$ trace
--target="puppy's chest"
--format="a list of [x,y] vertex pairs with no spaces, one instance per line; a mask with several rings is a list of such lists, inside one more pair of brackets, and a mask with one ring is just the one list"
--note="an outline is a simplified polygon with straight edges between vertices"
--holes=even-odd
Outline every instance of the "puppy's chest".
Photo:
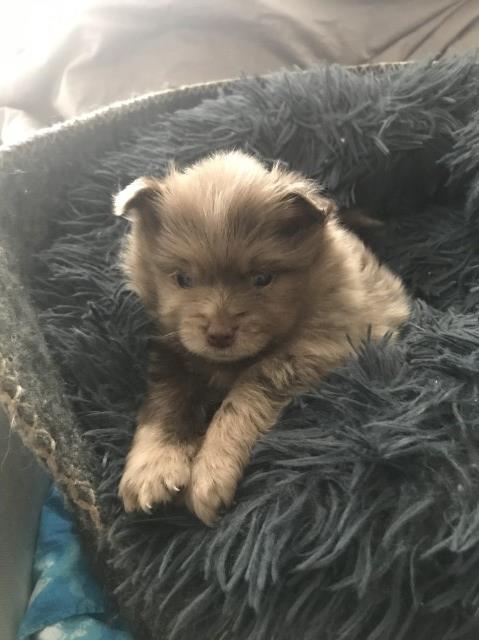
[[199,402],[199,408],[203,416],[203,421],[205,425],[209,424],[214,415],[233,386],[237,376],[238,375],[230,371],[213,370],[208,367],[200,372],[196,370],[194,375],[197,388],[196,390]]
[[231,370],[223,370],[219,369],[210,371],[207,375],[207,384],[212,393],[220,393],[224,392],[226,394],[234,384],[238,376],[238,372]]
[[239,373],[237,369],[233,367],[221,367],[214,364],[193,362],[190,361],[188,368],[189,372],[195,380],[195,384],[200,388],[200,392],[206,402],[220,403],[234,385]]

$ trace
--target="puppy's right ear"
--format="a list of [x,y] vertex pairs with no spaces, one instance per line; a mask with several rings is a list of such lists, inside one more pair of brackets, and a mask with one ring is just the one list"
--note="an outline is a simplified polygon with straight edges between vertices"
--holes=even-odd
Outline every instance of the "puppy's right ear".
[[130,220],[138,221],[141,220],[148,224],[159,223],[159,218],[162,195],[162,189],[160,181],[151,177],[140,177],[126,187],[117,194],[113,196],[113,213],[117,216],[123,216]]

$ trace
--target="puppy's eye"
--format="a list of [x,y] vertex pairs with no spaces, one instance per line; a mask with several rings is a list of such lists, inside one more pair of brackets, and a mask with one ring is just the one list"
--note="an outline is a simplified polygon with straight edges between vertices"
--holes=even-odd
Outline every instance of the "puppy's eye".
[[179,272],[175,274],[175,280],[179,287],[184,288],[191,288],[193,285],[192,278],[187,275],[183,273]]
[[254,286],[258,288],[262,288],[267,286],[272,283],[273,278],[273,274],[269,273],[258,273],[253,276],[252,281]]

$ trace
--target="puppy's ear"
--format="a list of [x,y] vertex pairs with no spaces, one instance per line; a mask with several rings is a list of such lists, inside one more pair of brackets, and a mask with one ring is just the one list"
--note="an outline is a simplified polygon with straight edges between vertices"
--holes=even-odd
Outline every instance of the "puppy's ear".
[[304,194],[299,191],[293,191],[285,196],[282,200],[282,204],[284,208],[283,215],[280,216],[280,223],[279,230],[282,236],[291,238],[302,237],[307,233],[313,231],[315,227],[322,227],[329,216],[333,215],[336,210],[336,206],[334,202],[325,197],[316,194],[312,196]]
[[126,187],[117,194],[113,196],[113,213],[117,216],[123,216],[130,220],[144,222],[149,225],[158,224],[160,220],[160,210],[162,195],[162,187],[160,181],[151,177],[140,177]]

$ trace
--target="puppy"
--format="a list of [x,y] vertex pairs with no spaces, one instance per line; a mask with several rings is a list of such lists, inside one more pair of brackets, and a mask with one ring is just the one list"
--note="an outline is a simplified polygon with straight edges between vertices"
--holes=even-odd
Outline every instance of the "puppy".
[[149,391],[138,417],[138,424],[119,489],[126,511],[149,511],[155,503],[167,503],[181,494],[188,506],[204,523],[213,524],[222,506],[230,506],[255,442],[272,427],[294,395],[316,386],[323,376],[344,361],[369,334],[374,340],[397,330],[409,316],[408,300],[400,280],[378,261],[358,238],[338,223],[333,203],[318,192],[316,185],[298,174],[275,167],[270,171],[252,157],[239,152],[213,154],[183,171],[174,170],[162,180],[149,177],[139,178],[114,197],[114,214],[131,218],[132,224],[123,256],[123,267],[131,284],[155,320],[158,332],[153,351]]

